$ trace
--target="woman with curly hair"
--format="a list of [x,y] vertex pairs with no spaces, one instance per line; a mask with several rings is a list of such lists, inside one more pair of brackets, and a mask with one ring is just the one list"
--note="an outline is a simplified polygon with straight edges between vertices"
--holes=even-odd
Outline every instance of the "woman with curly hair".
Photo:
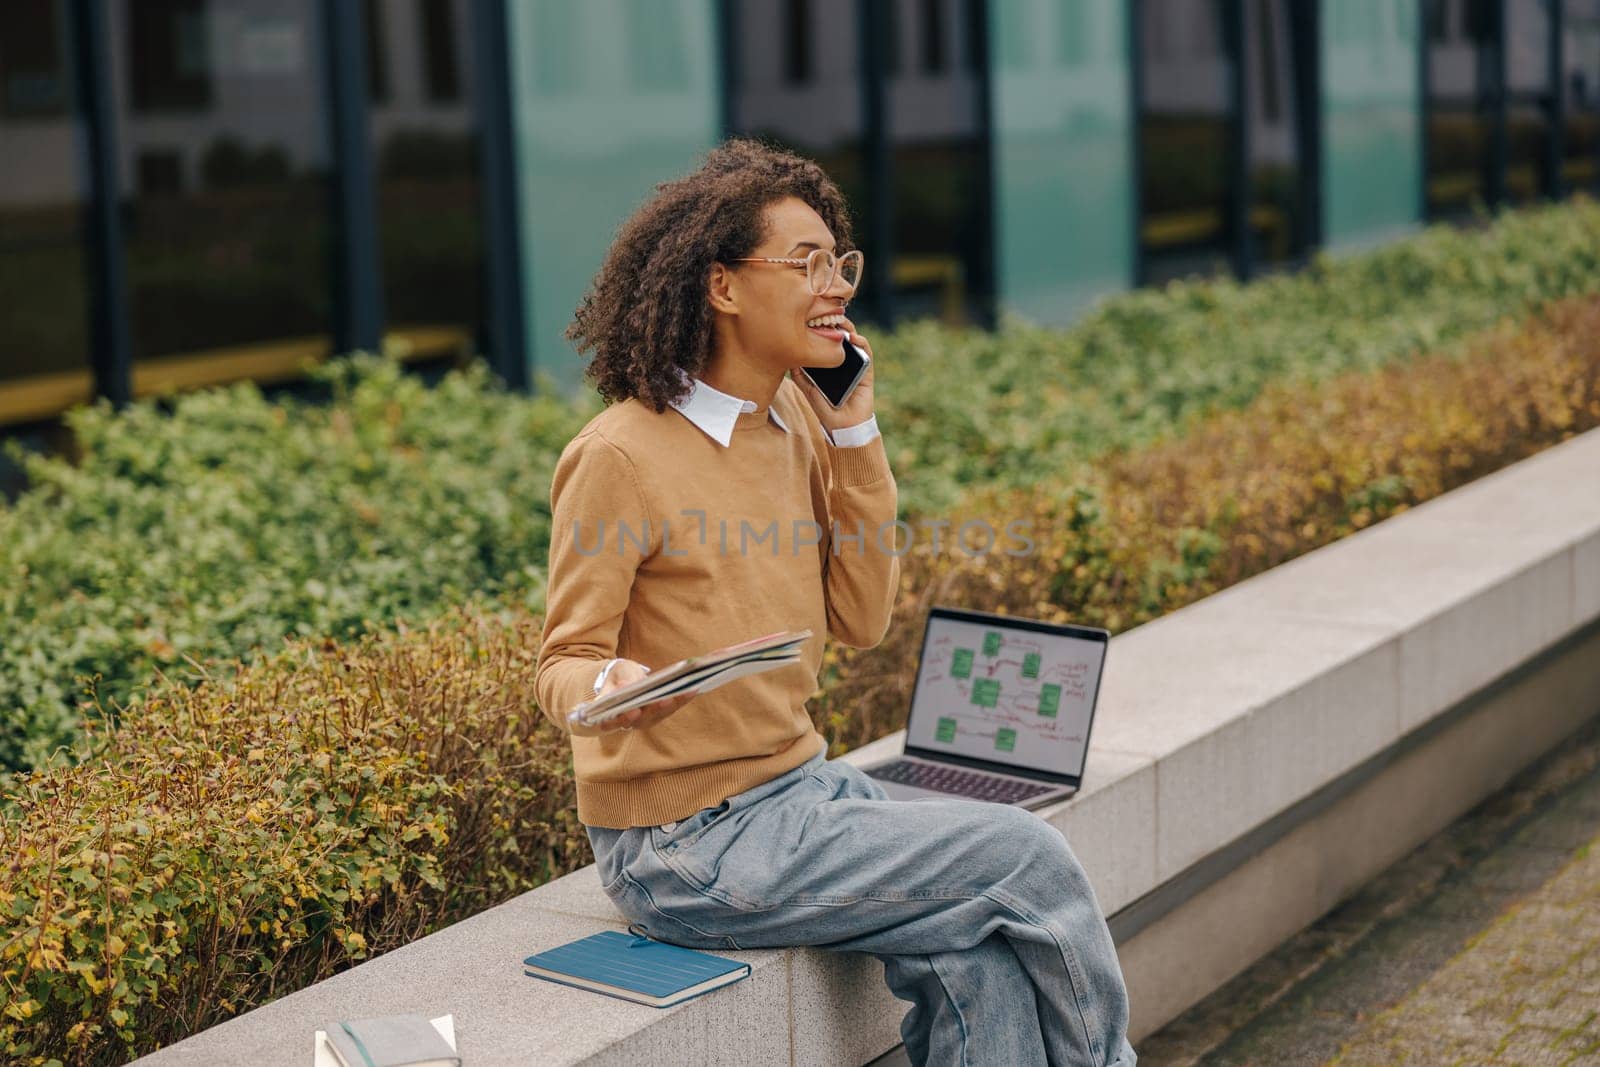
[[[799,369],[838,365],[844,338],[871,352],[845,311],[862,273],[841,192],[816,164],[754,141],[733,140],[712,151],[698,171],[663,185],[621,228],[567,335],[593,357],[587,372],[608,404],[566,447],[555,470],[547,610],[535,688],[541,708],[572,737],[579,819],[586,825],[605,892],[637,927],[664,941],[713,951],[806,945],[876,954],[894,995],[912,1004],[900,1028],[913,1063],[1132,1065],[1126,993],[1111,939],[1086,876],[1058,831],[1022,808],[962,799],[891,801],[871,778],[844,761],[831,761],[805,706],[816,687],[825,634],[850,647],[872,647],[885,635],[898,583],[895,482],[873,412],[872,371],[836,410]],[[565,713],[578,703],[643,677],[650,668],[766,633],[810,628],[800,660],[700,694],[679,694],[592,727],[569,725]]]

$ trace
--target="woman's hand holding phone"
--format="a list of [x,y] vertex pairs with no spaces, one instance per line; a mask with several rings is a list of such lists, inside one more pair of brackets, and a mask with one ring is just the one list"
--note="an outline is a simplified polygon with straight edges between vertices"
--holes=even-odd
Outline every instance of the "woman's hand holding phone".
[[867,339],[855,332],[853,325],[846,324],[849,342],[867,354],[869,362],[859,383],[839,408],[833,407],[815,383],[801,370],[792,370],[789,375],[800,387],[825,429],[831,431],[858,425],[867,421],[874,413],[873,382],[876,362]]
[[[576,736],[595,737],[617,730],[647,728],[665,719],[699,694],[695,689],[630,709],[595,726],[571,723],[571,733]],[[638,681],[648,674],[648,669],[636,661],[621,658],[611,670],[599,695],[603,695],[619,687]]]

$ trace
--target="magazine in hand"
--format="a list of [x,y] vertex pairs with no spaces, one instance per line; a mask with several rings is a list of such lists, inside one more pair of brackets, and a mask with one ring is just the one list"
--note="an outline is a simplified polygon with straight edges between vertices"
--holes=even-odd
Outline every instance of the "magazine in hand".
[[644,678],[611,691],[602,696],[578,705],[567,715],[570,722],[589,726],[597,725],[637,707],[693,689],[705,692],[738,678],[794,662],[800,658],[802,644],[813,635],[807,630],[776,633],[688,658],[647,674]]

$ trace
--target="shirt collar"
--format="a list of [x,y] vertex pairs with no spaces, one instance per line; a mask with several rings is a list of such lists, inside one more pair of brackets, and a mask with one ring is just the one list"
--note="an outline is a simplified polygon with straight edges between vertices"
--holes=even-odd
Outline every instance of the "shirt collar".
[[[745,400],[717,390],[698,378],[692,378],[690,394],[681,400],[668,401],[670,405],[701,430],[724,447],[729,447],[739,414],[756,412],[757,406],[753,401]],[[770,420],[786,433],[791,432],[772,404],[767,409]]]

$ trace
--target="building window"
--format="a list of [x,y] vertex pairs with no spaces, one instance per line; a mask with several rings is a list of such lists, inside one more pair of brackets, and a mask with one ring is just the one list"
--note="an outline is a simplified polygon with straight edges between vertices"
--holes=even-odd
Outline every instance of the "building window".
[[464,107],[459,56],[472,13],[465,0],[380,0],[390,25],[421,35],[391,34],[387,47],[394,50],[384,63],[394,73],[396,97],[408,105],[391,109],[372,125],[383,302],[386,318],[385,347],[401,357],[458,359],[478,349],[483,303],[483,204],[478,162],[480,130],[474,108]]
[[1303,259],[1315,235],[1307,191],[1316,176],[1306,169],[1304,158],[1317,89],[1309,75],[1315,63],[1309,8],[1295,0],[1248,0],[1239,4],[1218,0],[1147,0],[1142,9],[1141,37],[1143,41],[1140,128],[1145,162],[1142,177],[1140,234],[1146,283],[1230,271],[1248,274],[1260,267],[1292,266]]
[[1553,90],[1550,49],[1553,26],[1544,0],[1505,0],[1505,29],[1503,47],[1505,51],[1506,163],[1504,194],[1510,203],[1526,203],[1546,196],[1554,186],[1554,176],[1551,172],[1551,139],[1555,134],[1551,121]]
[[1087,20],[1088,10],[1086,3],[1073,2],[1057,5],[1055,9],[1057,33],[1057,58],[1061,65],[1068,67],[1082,67],[1087,63],[1091,49]]
[[[315,0],[139,0],[114,7],[109,39],[127,41],[130,76],[125,96],[117,100],[117,140],[125,152],[125,260],[135,393],[215,382],[243,355],[266,374],[293,374],[299,360],[330,351],[332,226],[322,5]],[[155,122],[147,111],[199,107],[207,111],[205,123]]]
[[985,57],[980,54],[988,35],[984,31],[983,24],[987,17],[986,0],[958,0],[962,30],[961,35],[962,68],[970,73],[977,73],[983,69]]
[[782,38],[785,80],[791,84],[802,84],[810,80],[812,73],[812,39],[809,0],[783,0],[784,17]]
[[677,5],[656,0],[626,0],[623,11],[626,30],[626,63],[632,86],[643,93],[656,92],[674,94],[688,91],[690,82],[686,59],[688,49]]
[[379,0],[365,0],[365,58],[367,70],[369,100],[373,103],[385,103],[389,100],[388,50],[385,44],[386,25]]
[[1254,65],[1247,82],[1251,98],[1247,104],[1249,158],[1246,166],[1252,197],[1244,224],[1248,228],[1249,268],[1297,265],[1305,257],[1315,233],[1307,190],[1317,176],[1308,170],[1304,153],[1312,131],[1307,127],[1316,108],[1317,87],[1308,75],[1316,66],[1308,7],[1293,0],[1252,0],[1245,10],[1244,34]]
[[947,62],[947,44],[944,22],[943,0],[921,0],[921,66],[925,74],[937,74],[945,69]]
[[[909,78],[886,94],[886,131],[893,160],[891,292],[893,319],[936,318],[952,326],[989,324],[991,313],[989,230],[986,127],[981,110],[981,80],[972,72],[956,70],[945,60],[951,45],[941,2],[912,4],[905,13],[920,13],[921,77]],[[890,37],[899,37],[906,28],[888,19]],[[936,54],[937,70],[926,64]]]
[[130,106],[136,112],[183,111],[203,111],[212,101],[211,58],[208,53],[207,10],[204,0],[129,0],[125,9],[129,22],[128,68],[130,76]]
[[[1223,0],[1145,0],[1140,9],[1142,115],[1138,116],[1143,157],[1140,196],[1141,240],[1146,282],[1159,283],[1179,276],[1227,272],[1232,256],[1232,160],[1237,150],[1231,92],[1235,59],[1222,45]],[[1204,24],[1176,25],[1175,20],[1186,13]]]
[[882,16],[884,29],[883,38],[879,45],[881,56],[881,68],[885,75],[892,78],[897,77],[902,73],[901,49],[901,35],[903,23],[901,16],[901,0],[881,0],[883,7]]
[[1565,124],[1562,158],[1562,180],[1568,190],[1583,189],[1600,190],[1600,0],[1562,0],[1565,6],[1563,13],[1563,66],[1557,90],[1563,93]]
[[1491,203],[1493,170],[1497,165],[1492,153],[1492,137],[1495,120],[1494,95],[1501,88],[1494,84],[1494,40],[1487,28],[1499,0],[1425,0],[1430,28],[1426,98],[1427,155],[1426,204],[1429,218],[1451,218],[1469,214],[1475,205]]
[[139,194],[144,197],[180,195],[183,191],[182,156],[177,150],[152,149],[140,150],[136,157],[136,177]]
[[1259,49],[1258,61],[1261,75],[1259,79],[1262,117],[1266,124],[1275,125],[1281,122],[1283,117],[1282,97],[1286,72],[1279,62],[1279,50],[1277,9],[1274,0],[1256,0],[1254,37]]
[[[842,190],[849,204],[855,240],[871,259],[870,235],[876,231],[866,169],[866,145],[857,0],[730,0],[734,38],[731,49],[730,133],[773,141],[817,162]],[[827,48],[812,51],[812,26],[828,26]],[[861,295],[870,300],[870,282]],[[863,304],[852,301],[853,316]]]
[[[0,299],[4,308],[4,329],[0,331],[0,426],[49,417],[93,395],[88,353],[87,245],[83,226],[87,208],[86,169],[80,152],[86,137],[71,79],[65,0],[6,0],[0,3],[0,154]],[[29,390],[7,388],[22,381],[33,385]]]
[[421,0],[420,14],[427,98],[435,103],[455,102],[461,98],[461,83],[454,6],[451,0]]
[[64,48],[64,21],[61,0],[15,0],[9,4],[3,31],[0,35],[0,115],[18,118],[56,116],[67,112],[71,93]]

